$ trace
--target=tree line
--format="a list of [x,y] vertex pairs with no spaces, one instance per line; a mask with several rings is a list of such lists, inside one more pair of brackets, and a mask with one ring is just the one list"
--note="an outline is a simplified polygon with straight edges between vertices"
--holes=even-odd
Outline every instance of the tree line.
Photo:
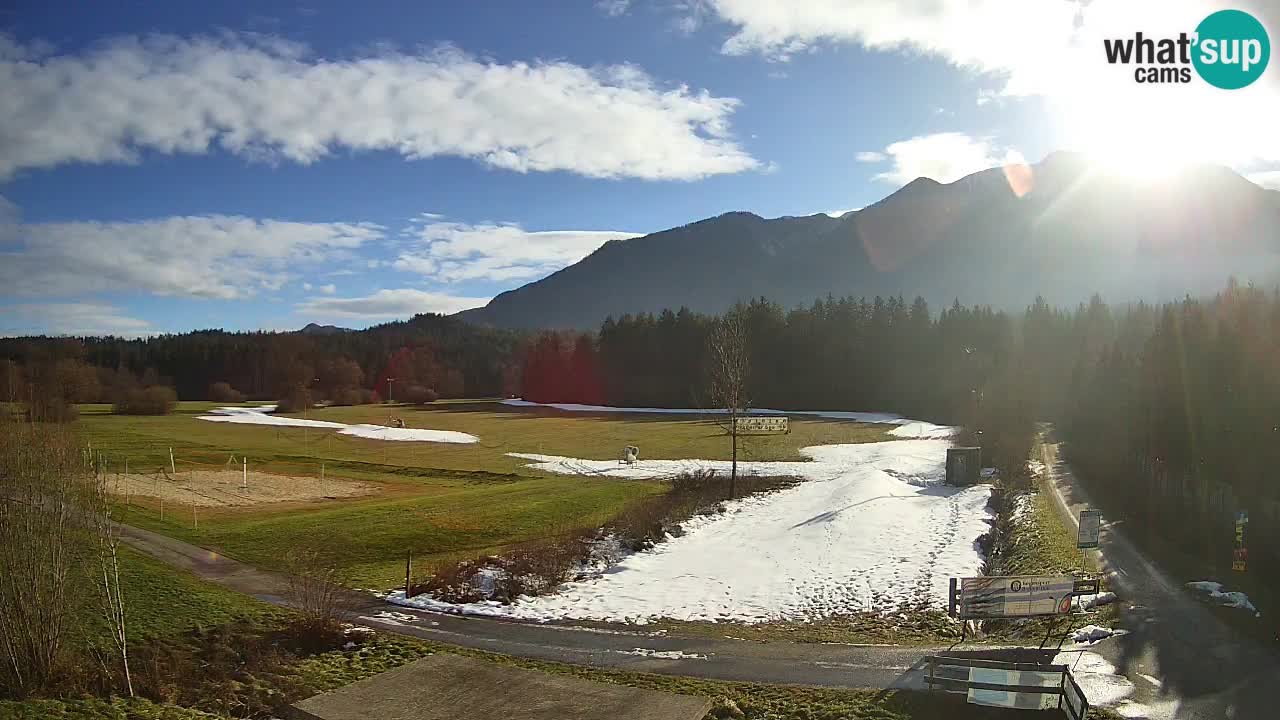
[[422,401],[437,397],[492,396],[517,392],[518,370],[512,366],[523,337],[521,333],[477,327],[441,315],[419,315],[407,321],[388,323],[364,330],[313,334],[297,332],[229,332],[213,330],[138,338],[98,337],[68,338],[33,337],[0,339],[0,401],[28,403],[34,416],[44,419],[67,418],[76,403],[109,402],[126,412],[131,408],[150,408],[176,399],[233,402],[245,399],[279,401],[286,407],[298,407],[322,400],[337,404],[361,404],[389,398]]

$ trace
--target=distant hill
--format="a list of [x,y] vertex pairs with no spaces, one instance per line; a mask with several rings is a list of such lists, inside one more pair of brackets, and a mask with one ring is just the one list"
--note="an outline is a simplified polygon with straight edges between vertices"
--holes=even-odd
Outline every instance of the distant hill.
[[312,322],[308,324],[298,331],[303,334],[320,335],[329,335],[350,332],[350,329],[331,325],[323,325]]
[[594,328],[607,316],[687,306],[698,311],[719,312],[738,300],[764,296],[790,307],[829,294],[923,296],[936,308],[953,300],[1016,309],[1027,305],[1038,292],[1055,304],[1073,304],[1098,291],[1113,303],[1136,299],[1160,300],[1217,291],[1229,277],[1275,283],[1280,262],[1280,193],[1260,188],[1225,167],[1199,166],[1158,181],[1140,181],[1101,174],[1077,154],[1057,153],[1018,173],[995,167],[946,185],[921,177],[872,206],[834,218],[824,215],[768,219],[738,211],[638,238],[610,241],[583,260],[538,281],[498,295],[487,305],[457,315],[473,323],[519,328]]

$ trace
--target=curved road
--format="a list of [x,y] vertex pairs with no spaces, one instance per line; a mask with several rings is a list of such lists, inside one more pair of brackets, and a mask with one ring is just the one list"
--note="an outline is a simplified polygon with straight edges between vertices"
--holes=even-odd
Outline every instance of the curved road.
[[[619,669],[726,680],[863,688],[923,688],[922,657],[946,648],[937,648],[749,641],[729,639],[671,637],[642,630],[609,630],[525,623],[427,612],[387,604],[358,594],[354,622],[390,632],[467,647],[530,658]],[[209,550],[140,528],[122,526],[123,537],[129,544],[161,560],[219,584],[273,604],[285,605],[286,576],[254,568]],[[989,655],[995,651],[1005,658],[1016,652],[1020,661],[1031,661],[1038,652],[981,646],[951,654]]]
[[[1184,582],[1171,577],[1146,558],[1124,535],[1123,522],[1105,519],[1101,540],[1101,559],[1123,599],[1122,627],[1130,632],[1093,650],[1106,657],[1134,682],[1136,690],[1133,700],[1146,706],[1147,711],[1139,717],[1247,720],[1280,717],[1273,694],[1280,689],[1280,661],[1275,652],[1253,639],[1247,638],[1217,617],[1212,610],[1185,589]],[[1046,481],[1067,526],[1075,528],[1079,511],[1090,506],[1088,498],[1059,454],[1051,426],[1042,426],[1041,457],[1046,466]]]

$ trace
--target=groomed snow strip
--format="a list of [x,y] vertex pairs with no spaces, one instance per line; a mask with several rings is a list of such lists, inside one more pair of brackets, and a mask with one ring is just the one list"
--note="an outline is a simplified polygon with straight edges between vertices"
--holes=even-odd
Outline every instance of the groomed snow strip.
[[[387,596],[390,602],[429,610],[540,621],[567,619],[646,623],[657,618],[755,623],[778,620],[803,620],[861,611],[890,611],[907,602],[945,609],[950,577],[981,575],[983,561],[975,542],[989,530],[989,486],[958,488],[944,485],[946,440],[900,440],[874,443],[809,447],[802,451],[812,462],[740,463],[740,471],[763,475],[794,475],[808,480],[789,489],[728,502],[723,513],[696,517],[683,524],[683,534],[628,557],[599,576],[565,584],[557,594],[520,598],[507,606],[494,601],[452,605],[421,595],[406,600],[400,592]],[[727,471],[728,463],[698,460],[651,460],[630,464],[533,455],[539,468],[568,473],[630,477],[662,477],[684,470],[707,468]]]
[[[938,439],[950,437],[956,433],[957,428],[908,419],[892,413],[852,412],[836,411],[798,411],[751,408],[748,415],[779,416],[806,416],[866,423],[899,425],[888,433],[898,437],[925,439]],[[504,405],[516,407],[545,407],[567,412],[706,415],[726,414],[725,409],[705,409],[620,407],[566,403],[537,403],[519,399],[508,399],[500,401]]]
[[472,434],[454,431],[407,428],[393,428],[368,424],[351,425],[335,422],[285,417],[271,414],[277,409],[274,404],[255,407],[222,407],[212,410],[211,414],[198,416],[197,419],[214,422],[328,429],[336,429],[339,434],[380,440],[399,441],[456,443],[475,443],[480,439]]

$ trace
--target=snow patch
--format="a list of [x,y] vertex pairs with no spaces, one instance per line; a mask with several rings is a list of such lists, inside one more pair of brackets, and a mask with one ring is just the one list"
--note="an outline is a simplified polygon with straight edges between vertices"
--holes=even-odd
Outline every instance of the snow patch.
[[1089,610],[1109,604],[1114,602],[1117,598],[1116,593],[1107,591],[1093,595],[1084,595],[1076,596],[1073,601],[1077,610]]
[[480,439],[472,434],[454,431],[407,428],[393,428],[368,424],[350,425],[336,422],[293,418],[270,414],[277,410],[274,404],[255,407],[222,407],[212,410],[210,414],[196,417],[200,420],[215,422],[312,428],[337,430],[339,434],[380,440],[455,443],[475,443]]
[[[723,513],[697,516],[681,525],[682,533],[646,551],[632,554],[599,574],[561,586],[557,594],[522,598],[505,605],[494,601],[454,604],[423,596],[389,595],[388,602],[435,611],[545,621],[567,619],[646,623],[658,618],[695,621],[755,623],[778,620],[805,620],[858,611],[889,611],[905,603],[945,608],[950,578],[982,574],[983,559],[975,542],[990,530],[990,486],[959,487],[944,486],[946,440],[906,440],[804,448],[810,462],[739,463],[739,471],[757,475],[797,476],[808,480],[788,489],[725,503]],[[542,455],[516,455],[537,461],[534,467],[562,473],[644,478],[665,477],[700,469],[728,470],[728,462],[697,460],[648,460],[631,465]]]
[[1087,651],[1058,653],[1050,664],[1069,666],[1073,676],[1092,706],[1109,707],[1117,705],[1134,693],[1136,686],[1127,678],[1118,674],[1115,666],[1098,654]]
[[[390,611],[380,611],[376,615],[370,616],[359,616],[358,619],[373,622],[400,627],[418,623],[423,620],[418,616],[405,613]],[[427,621],[426,624],[432,626],[439,625],[434,621]]]
[[691,653],[687,653],[680,651],[661,651],[643,648],[634,648],[629,651],[618,651],[620,654],[641,656],[675,660],[686,659],[694,659],[705,660],[708,656]]
[[1088,625],[1074,631],[1071,637],[1073,641],[1078,644],[1092,644],[1110,637],[1126,634],[1127,630],[1114,630],[1110,628],[1102,627],[1094,625]]
[[[831,411],[798,411],[751,408],[749,415],[776,415],[817,417],[866,423],[899,425],[888,433],[898,437],[922,439],[936,439],[949,438],[957,432],[957,428],[908,419],[896,414],[886,413]],[[705,415],[726,414],[726,409],[657,408],[647,407],[619,407],[570,403],[537,403],[519,399],[500,400],[503,405],[518,407],[546,407],[568,412],[666,414]]]
[[1260,618],[1261,614],[1251,602],[1245,593],[1236,591],[1223,591],[1221,583],[1209,581],[1196,581],[1187,583],[1187,587],[1207,594],[1209,599],[1217,601],[1221,606],[1243,609],[1253,613]]

